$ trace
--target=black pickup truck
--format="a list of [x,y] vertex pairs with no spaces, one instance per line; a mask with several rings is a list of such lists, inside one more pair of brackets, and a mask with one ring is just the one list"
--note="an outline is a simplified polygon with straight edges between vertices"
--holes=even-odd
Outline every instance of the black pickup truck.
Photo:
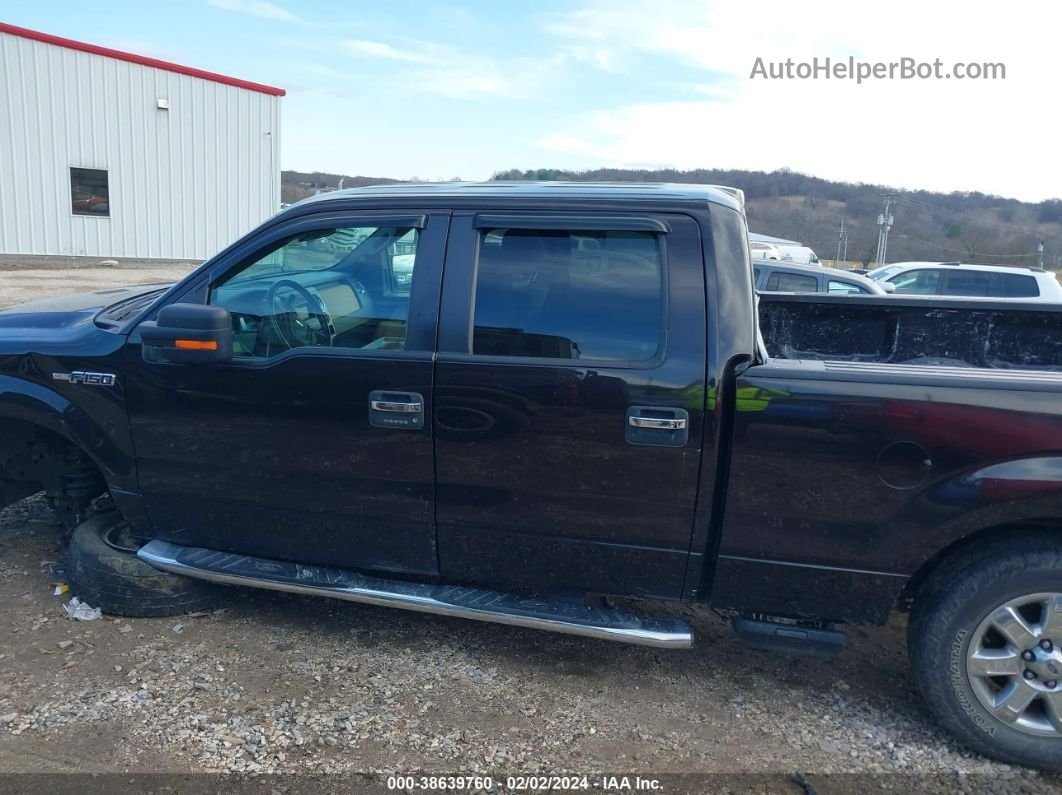
[[[691,628],[653,600],[730,610],[740,635],[760,650],[838,652],[845,622],[885,622],[892,611],[908,611],[910,659],[927,701],[944,725],[975,750],[1019,763],[1062,769],[1062,314],[1053,308],[935,303],[889,297],[765,296],[757,313],[741,192],[704,186],[489,183],[345,190],[299,203],[244,237],[177,284],[20,305],[0,311],[0,505],[43,489],[60,517],[72,591],[93,606],[124,615],[160,615],[194,609],[217,597],[222,584],[278,589],[663,647],[689,647]],[[960,344],[935,351],[936,332],[966,313]]]

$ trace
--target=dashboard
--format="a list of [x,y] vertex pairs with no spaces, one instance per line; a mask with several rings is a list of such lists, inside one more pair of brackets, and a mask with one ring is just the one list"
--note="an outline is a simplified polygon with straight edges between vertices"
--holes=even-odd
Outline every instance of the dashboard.
[[[238,354],[266,357],[291,346],[279,340],[269,320],[275,310],[270,304],[269,295],[271,287],[281,280],[294,282],[308,291],[330,317],[335,331],[332,347],[376,349],[401,347],[404,340],[409,298],[408,293],[385,294],[381,286],[374,295],[364,283],[347,272],[339,272],[331,270],[273,273],[253,279],[231,281],[211,290],[210,303],[227,309],[232,315]],[[296,296],[294,289],[280,295]]]

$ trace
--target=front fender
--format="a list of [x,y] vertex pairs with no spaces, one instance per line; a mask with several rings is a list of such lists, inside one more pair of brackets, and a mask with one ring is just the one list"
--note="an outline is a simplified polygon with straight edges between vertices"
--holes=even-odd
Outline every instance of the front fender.
[[96,463],[111,488],[135,489],[135,471],[133,457],[115,442],[115,434],[107,432],[113,421],[102,423],[62,394],[41,384],[6,375],[0,375],[0,419],[11,419],[24,421],[53,432],[77,446]]

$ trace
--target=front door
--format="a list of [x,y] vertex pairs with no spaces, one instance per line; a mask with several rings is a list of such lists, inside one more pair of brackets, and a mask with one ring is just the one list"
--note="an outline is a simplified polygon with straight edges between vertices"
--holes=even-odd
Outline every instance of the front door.
[[442,575],[455,579],[567,590],[679,597],[688,565],[704,422],[706,345],[704,270],[698,224],[687,216],[454,215],[446,263],[434,412],[437,464],[437,514]]
[[272,228],[217,263],[176,300],[212,303],[230,310],[236,339],[234,360],[223,365],[182,365],[144,362],[135,333],[128,348],[128,402],[138,461],[139,484],[156,536],[174,543],[311,563],[427,574],[437,572],[434,520],[434,470],[430,423],[433,357],[440,271],[448,218],[443,214],[378,215],[329,213],[302,217]]

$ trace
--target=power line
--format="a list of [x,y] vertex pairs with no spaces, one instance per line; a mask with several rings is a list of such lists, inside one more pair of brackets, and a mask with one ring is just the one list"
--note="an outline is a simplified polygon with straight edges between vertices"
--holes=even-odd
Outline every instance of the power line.
[[[901,238],[926,245],[933,246],[943,251],[968,255],[971,255],[971,251],[967,249],[958,249],[947,247],[936,242],[923,240],[916,238],[898,231],[897,235]],[[1040,256],[1038,252],[1035,251],[1031,252],[1005,254],[983,253],[977,253],[973,255],[979,258],[990,258],[1015,259]]]

